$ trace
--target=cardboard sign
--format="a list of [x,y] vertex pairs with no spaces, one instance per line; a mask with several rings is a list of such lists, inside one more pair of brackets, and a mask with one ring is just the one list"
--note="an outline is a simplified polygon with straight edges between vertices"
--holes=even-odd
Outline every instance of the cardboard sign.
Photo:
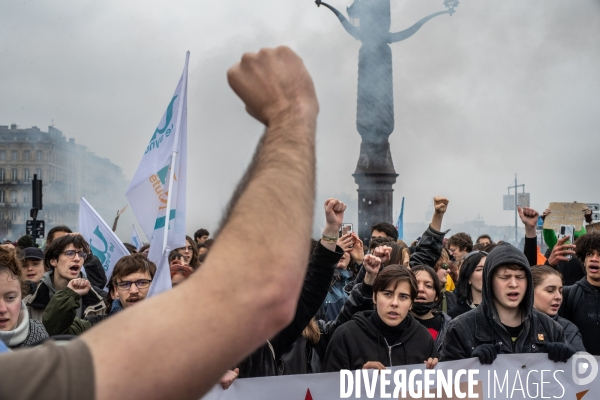
[[586,226],[586,231],[587,233],[596,232],[600,233],[600,223],[595,223]]
[[584,220],[583,210],[587,207],[585,203],[565,203],[553,202],[547,207],[551,210],[551,214],[546,217],[543,225],[544,229],[549,229],[558,230],[561,225],[571,225],[575,226],[575,231],[581,230]]

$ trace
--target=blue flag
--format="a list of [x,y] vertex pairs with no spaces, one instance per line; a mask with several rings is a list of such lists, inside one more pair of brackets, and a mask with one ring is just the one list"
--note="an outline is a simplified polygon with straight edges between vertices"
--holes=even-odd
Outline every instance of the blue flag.
[[403,240],[403,223],[404,203],[404,196],[402,199],[402,203],[400,212],[396,225],[397,231],[398,229],[398,239]]

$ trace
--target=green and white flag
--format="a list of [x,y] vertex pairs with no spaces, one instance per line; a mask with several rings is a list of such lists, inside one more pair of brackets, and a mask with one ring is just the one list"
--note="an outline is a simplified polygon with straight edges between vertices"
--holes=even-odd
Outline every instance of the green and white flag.
[[100,261],[108,279],[110,278],[115,265],[119,259],[130,254],[128,250],[117,236],[90,204],[82,197],[80,202],[79,217],[79,232],[89,244],[92,252]]
[[146,236],[150,241],[149,259],[157,264],[157,272],[148,296],[171,289],[170,274],[159,273],[161,268],[169,268],[169,266],[160,264],[163,254],[171,249],[184,246],[185,242],[187,147],[187,83],[189,52],[187,52],[184,70],[176,89],[168,104],[167,108],[144,151],[142,159],[127,191],[126,195],[138,222]]

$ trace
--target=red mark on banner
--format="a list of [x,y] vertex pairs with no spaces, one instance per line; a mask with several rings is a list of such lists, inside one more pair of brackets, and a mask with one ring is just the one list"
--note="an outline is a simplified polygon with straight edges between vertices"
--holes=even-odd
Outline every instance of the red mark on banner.
[[305,400],[313,400],[312,396],[309,389],[307,389],[307,391],[306,395]]
[[580,392],[576,394],[577,400],[581,400],[589,390],[585,390],[585,391]]

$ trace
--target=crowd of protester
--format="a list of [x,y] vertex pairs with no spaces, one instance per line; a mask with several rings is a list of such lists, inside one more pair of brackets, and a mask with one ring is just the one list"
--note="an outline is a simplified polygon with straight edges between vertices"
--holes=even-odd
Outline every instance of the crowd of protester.
[[[573,245],[546,228],[542,234],[549,247],[545,256],[539,254],[536,227],[538,213],[530,208],[518,210],[526,230],[524,250],[520,250],[508,243],[494,243],[489,235],[482,235],[473,243],[470,235],[460,232],[448,237],[441,227],[449,200],[436,196],[432,221],[422,236],[409,245],[399,238],[397,228],[385,222],[374,225],[368,247],[354,232],[323,237],[311,246],[307,273],[292,323],[222,377],[221,384],[225,390],[238,378],[314,373],[364,368],[382,369],[392,366],[422,363],[433,369],[438,361],[478,357],[482,363],[492,363],[498,354],[511,353],[546,352],[553,361],[565,361],[577,350],[600,355],[594,336],[600,333],[598,310],[597,296],[600,291],[600,234],[577,231]],[[111,316],[146,299],[157,266],[147,259],[149,244],[139,248],[125,242],[131,254],[119,260],[108,278],[84,238],[65,225],[52,228],[42,251],[31,237],[22,237],[15,243],[5,243],[0,249],[0,339],[10,349],[34,346],[48,339],[69,340]],[[185,245],[172,251],[168,257],[173,288],[200,269],[212,243],[207,229],[198,229],[193,238],[187,235]],[[344,204],[331,198],[324,208],[335,207],[343,214]],[[341,228],[331,223],[326,230],[333,232]],[[537,265],[540,256],[545,264]]]
[[[499,353],[546,353],[553,362],[565,362],[579,349],[600,356],[600,343],[594,340],[600,332],[600,233],[579,233],[572,239],[544,231],[550,249],[542,256],[537,246],[538,212],[530,208],[518,209],[526,233],[523,250],[483,234],[474,243],[467,233],[456,233],[447,239],[441,223],[450,203],[445,197],[435,197],[432,221],[421,237],[409,244],[399,239],[397,229],[386,221],[373,226],[367,245],[354,233],[339,235],[347,205],[333,198],[324,202],[325,229],[309,249],[308,243],[314,198],[314,136],[318,105],[311,80],[300,59],[286,47],[248,55],[228,72],[230,83],[251,114],[268,127],[249,169],[236,191],[224,219],[217,241],[213,242],[208,231],[201,228],[168,256],[174,289],[147,301],[147,295],[158,267],[147,258],[149,246],[126,246],[133,253],[120,259],[109,277],[83,237],[65,226],[52,228],[42,251],[28,238],[0,246],[0,353],[10,347],[10,355],[1,355],[0,376],[9,376],[0,387],[0,392],[16,398],[111,398],[129,396],[149,398],[184,397],[205,393],[226,367],[231,368],[220,379],[224,390],[241,378],[338,371],[342,369],[378,369],[420,363],[432,370],[438,362],[476,357],[484,364],[492,364]],[[264,240],[268,232],[280,232],[293,219],[297,228],[285,235],[275,234]],[[58,347],[51,340],[68,340],[81,334],[83,339]],[[21,369],[27,370],[26,385],[14,381]],[[125,364],[121,358],[138,362],[133,368],[114,368]],[[239,233],[259,229],[257,237]],[[160,340],[176,342],[165,346],[157,345]],[[231,366],[242,354],[251,355]],[[588,209],[583,217],[590,224]]]

